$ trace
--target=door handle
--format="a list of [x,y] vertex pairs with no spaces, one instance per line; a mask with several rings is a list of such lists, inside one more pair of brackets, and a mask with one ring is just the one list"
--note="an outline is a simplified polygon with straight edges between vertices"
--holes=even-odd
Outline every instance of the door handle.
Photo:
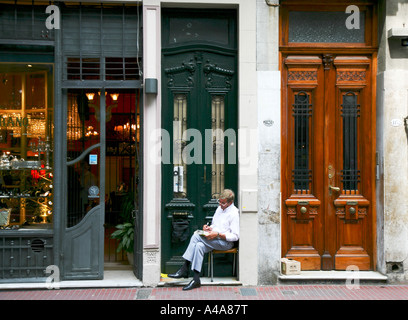
[[336,187],[332,186],[329,185],[329,189],[332,190],[337,191],[335,192],[339,192],[340,191],[340,187]]

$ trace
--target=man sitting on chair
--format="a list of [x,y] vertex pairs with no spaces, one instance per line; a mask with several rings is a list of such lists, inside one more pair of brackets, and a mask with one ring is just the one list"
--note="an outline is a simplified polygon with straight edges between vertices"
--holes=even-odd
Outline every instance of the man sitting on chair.
[[188,278],[189,274],[189,269],[193,270],[193,280],[182,290],[189,290],[200,287],[201,283],[199,278],[203,262],[204,254],[214,250],[228,250],[232,248],[234,244],[239,238],[239,209],[233,204],[235,197],[233,190],[225,189],[221,194],[218,201],[219,205],[214,215],[210,226],[206,225],[203,226],[204,235],[199,235],[196,231],[193,235],[183,257],[186,260],[184,264],[176,273],[167,275],[172,278]]

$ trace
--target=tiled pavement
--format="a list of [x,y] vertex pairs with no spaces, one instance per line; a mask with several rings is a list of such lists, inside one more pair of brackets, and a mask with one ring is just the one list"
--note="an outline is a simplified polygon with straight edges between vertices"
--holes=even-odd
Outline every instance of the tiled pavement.
[[234,286],[205,286],[189,291],[182,291],[181,287],[127,288],[95,288],[73,289],[9,290],[0,291],[0,300],[211,300],[215,301],[226,300],[408,300],[408,285],[369,285],[349,286],[343,285],[326,285],[287,285],[265,286],[250,287]]

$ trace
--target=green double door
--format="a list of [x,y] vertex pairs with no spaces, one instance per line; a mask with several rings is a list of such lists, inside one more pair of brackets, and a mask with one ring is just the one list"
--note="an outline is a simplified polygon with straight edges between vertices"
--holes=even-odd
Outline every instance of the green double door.
[[[162,75],[162,126],[163,130],[162,173],[162,273],[170,273],[176,271],[183,263],[182,255],[187,247],[192,233],[211,220],[217,206],[217,200],[223,189],[228,188],[237,193],[237,156],[238,152],[237,109],[237,69],[235,25],[235,11],[179,11],[169,10],[163,12]],[[219,258],[215,266],[215,275],[220,276],[229,276],[232,272],[231,256],[226,255]],[[212,37],[218,25],[220,29],[218,37]],[[202,269],[205,275],[207,269],[205,264]]]

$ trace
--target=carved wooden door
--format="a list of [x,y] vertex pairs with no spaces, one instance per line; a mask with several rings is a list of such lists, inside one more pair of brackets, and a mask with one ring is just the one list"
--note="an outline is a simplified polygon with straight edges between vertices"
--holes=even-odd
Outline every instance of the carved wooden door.
[[[194,231],[210,221],[218,205],[217,199],[224,188],[233,189],[237,195],[238,172],[237,167],[237,73],[236,26],[236,11],[176,10],[166,9],[163,13],[162,76],[162,126],[163,130],[162,147],[162,273],[174,273],[184,262],[182,256]],[[219,258],[213,268],[218,276],[231,276],[231,255],[225,255],[225,259]],[[202,270],[207,270],[205,265]]]
[[372,101],[372,60],[370,56],[313,55],[306,56],[287,55],[283,57],[282,79],[283,83],[282,110],[282,209],[282,256],[300,261],[302,270],[344,270],[350,267],[361,270],[373,269],[373,225],[375,172],[375,114]]

